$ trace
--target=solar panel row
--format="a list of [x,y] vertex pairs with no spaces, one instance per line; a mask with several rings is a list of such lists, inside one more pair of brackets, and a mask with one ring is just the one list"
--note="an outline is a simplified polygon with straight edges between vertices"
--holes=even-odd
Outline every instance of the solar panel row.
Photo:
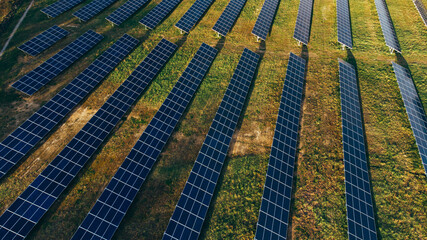
[[114,24],[119,25],[127,19],[132,15],[145,4],[149,1],[147,0],[130,0],[117,9],[107,17],[106,18],[106,19]]
[[161,2],[154,8],[143,18],[139,22],[150,29],[154,29],[167,15],[171,13],[171,11],[183,0],[164,0]]
[[155,48],[151,54],[143,61],[143,69],[137,69],[113,94],[89,121],[46,168],[0,217],[0,235],[4,239],[20,239],[26,237],[32,229],[39,221],[87,162],[121,119],[134,103],[146,87],[157,74],[175,49],[175,45],[163,39]]
[[280,0],[265,0],[263,6],[252,31],[252,34],[265,41],[270,29],[273,22],[277,7],[278,7]]
[[302,100],[306,65],[306,60],[291,53],[290,56],[283,88],[272,146],[261,205],[257,225],[255,239],[286,239],[289,222],[293,178],[294,174],[294,167],[297,154],[297,143]]
[[112,4],[118,0],[95,0],[85,6],[74,13],[73,12],[73,16],[74,16],[85,22],[89,20]]
[[75,6],[79,4],[85,0],[61,0],[52,4],[47,7],[42,9],[41,11],[50,17],[55,17],[69,10]]
[[341,105],[344,163],[346,201],[347,213],[348,233],[349,239],[377,239],[373,204],[370,183],[365,143],[364,131],[356,72],[355,68],[349,63],[339,60],[339,66]]
[[349,6],[349,1],[347,0],[337,0],[337,26],[338,42],[342,44],[344,48],[344,46],[346,46],[351,49],[353,47],[352,36],[352,32],[350,15]]
[[413,0],[413,2],[423,21],[426,26],[427,26],[427,11],[424,5],[421,0]]
[[196,0],[192,6],[190,8],[176,24],[175,26],[181,30],[187,33],[193,28],[210,6],[212,4],[213,0]]
[[386,3],[385,0],[375,0],[375,3],[379,18],[382,30],[385,40],[386,44],[390,49],[391,51],[395,51],[401,53],[401,50],[399,42],[397,38],[393,23]]
[[413,132],[418,148],[425,171],[427,176],[427,121],[426,114],[424,110],[423,105],[419,96],[417,92],[416,88],[412,79],[410,71],[404,67],[398,64],[393,62],[393,66],[400,90],[401,94],[406,110]]
[[23,51],[33,56],[37,55],[51,46],[55,43],[69,34],[68,31],[65,30],[55,25],[25,43],[19,47],[18,48]]
[[89,30],[62,50],[33,70],[14,83],[13,82],[12,87],[29,95],[33,94],[62,72],[78,59],[82,56],[92,48],[100,41],[103,39],[103,36],[91,30]]
[[194,165],[189,177],[162,239],[197,239],[199,235],[223,165],[233,133],[236,127],[259,60],[259,56],[245,48],[242,55],[211,126]]
[[113,70],[122,59],[137,45],[139,41],[126,34],[121,38],[108,49],[63,89],[27,120],[4,140],[0,144],[0,179],[16,164],[42,139],[84,98]]
[[231,0],[212,29],[219,34],[225,37],[230,30],[240,13],[242,9],[246,2],[246,0]]
[[310,36],[311,22],[312,18],[313,0],[300,0],[299,8],[293,37],[298,41],[306,45],[308,44]]
[[73,237],[73,239],[90,239],[94,238],[105,239],[111,239],[113,235],[127,211],[165,145],[172,133],[180,118],[188,105],[215,57],[217,50],[203,43],[188,66],[142,135],[108,185],[95,204]]

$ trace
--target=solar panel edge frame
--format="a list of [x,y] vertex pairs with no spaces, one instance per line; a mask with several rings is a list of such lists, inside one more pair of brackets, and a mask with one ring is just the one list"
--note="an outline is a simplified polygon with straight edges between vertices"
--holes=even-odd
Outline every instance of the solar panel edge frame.
[[[137,41],[136,46],[132,49],[131,49],[127,55],[123,57],[123,59],[119,61],[115,67],[104,77],[87,93],[85,97],[80,100],[75,106],[71,108],[69,112],[65,114],[61,120],[57,123],[55,125],[52,129],[49,130],[47,134],[43,137],[35,144],[31,148],[26,154],[24,154],[18,162],[2,175],[0,175],[0,179],[7,175],[14,166],[23,160],[23,158],[28,157],[31,152],[35,150],[34,148],[48,136],[51,134],[54,128],[59,127],[58,123],[59,125],[68,116],[70,116],[71,112],[80,104],[98,87],[112,72],[120,63],[124,61],[127,56],[140,44],[140,41],[129,34],[125,33],[119,39],[114,42],[94,60],[83,70],[74,78],[71,81],[58,91],[58,93],[53,96],[46,103],[50,102],[51,100],[62,92],[62,90],[69,86],[69,84],[79,77],[82,73],[98,60],[98,58],[111,48],[117,42],[126,35],[132,38]],[[18,129],[35,114],[44,107],[44,104],[37,110],[20,125],[8,135],[7,134],[6,138],[12,134],[12,133]],[[1,145],[4,139],[0,142]]]
[[[346,215],[347,231],[347,235],[350,239],[349,223],[349,218],[347,208],[348,208],[347,199],[347,194],[346,179],[344,179],[344,186]],[[363,133],[366,134],[365,128],[363,120],[362,104],[360,94],[360,88],[358,83],[356,81],[358,95],[358,104],[360,108],[360,112],[362,124]],[[340,102],[341,134],[344,136],[344,127],[342,122],[343,120],[342,113],[343,115],[342,104],[342,98],[341,79],[339,76],[339,80],[340,90],[339,89],[340,97]],[[353,69],[356,75],[356,80],[358,82],[357,75],[357,70],[355,66],[348,62],[338,57],[338,64],[342,63],[343,64]],[[371,181],[371,175],[368,170],[368,181],[370,188],[370,194],[371,198],[370,199],[373,205],[375,205],[374,201],[372,188]],[[367,165],[369,165],[368,160],[368,150],[366,144],[367,140],[364,136],[364,151],[366,158]],[[374,227],[376,236],[378,236],[377,225],[375,215],[376,217],[375,211],[373,216],[374,220]],[[344,142],[344,137],[342,136],[341,142],[343,156],[345,155]],[[344,156],[343,158],[343,163],[345,164]],[[344,168],[344,174],[346,172]],[[339,66],[339,71],[341,70]]]
[[91,16],[89,19],[85,20],[75,15],[78,12],[88,6],[96,1],[97,0],[93,0],[95,1],[92,1],[78,10],[71,15],[79,19],[79,21],[83,22],[85,23],[89,21],[93,18],[98,15],[103,11],[110,7],[116,2],[118,1],[116,0],[110,4],[108,5],[100,11],[97,13]]
[[[24,52],[24,53],[34,57],[35,56],[36,56],[43,52],[49,48],[62,39],[66,37],[70,34],[70,32],[62,28],[57,25],[55,25],[51,27],[40,33],[33,37],[29,40],[22,44],[18,47],[17,47],[20,51]],[[20,48],[28,42],[32,40],[55,26],[67,32],[66,33],[63,38],[58,39],[58,41],[54,43],[50,46],[39,53],[35,55],[32,54],[27,52]]]
[[417,146],[418,153],[420,156],[421,164],[423,165],[424,171],[427,177],[427,165],[423,163],[423,158],[420,151],[419,144],[415,135],[415,134],[414,130],[412,126],[412,122],[409,116],[409,112],[408,112],[407,108],[403,95],[401,91],[401,87],[400,83],[397,79],[397,73],[395,65],[404,69],[409,73],[411,80],[417,94],[417,96],[420,101],[424,111],[424,115],[426,115],[426,111],[425,113],[423,102],[422,102],[415,84],[414,79],[413,81],[411,70],[393,61],[391,61],[392,63],[394,73],[395,71],[395,76],[398,83],[399,91],[401,98],[404,104],[406,116],[410,124],[410,126],[412,133],[413,138],[414,136],[416,146]]
[[422,5],[421,6],[426,12],[427,14],[427,11],[422,1],[420,0],[412,0],[414,4],[416,9],[417,9],[417,11],[420,16],[420,17],[425,25],[426,27],[427,25],[427,19],[425,19],[420,11],[420,10],[416,4],[416,2],[418,2]]
[[[266,41],[266,38],[256,35],[253,31],[254,31],[256,24],[256,22],[255,23],[255,24],[251,31],[251,35],[252,34],[257,37],[257,40],[262,39],[260,40]],[[261,11],[266,3],[267,1],[268,0],[264,0],[264,1],[259,14],[258,13],[257,19],[256,21],[257,21],[261,13]],[[274,23],[274,18],[273,21]],[[271,26],[270,27],[271,29]],[[267,35],[268,37],[268,34]]]
[[297,39],[295,35],[297,26],[298,20],[299,11],[301,6],[302,1],[300,0],[300,4],[298,8],[297,19],[295,25],[293,37],[298,43],[298,47],[299,46],[302,44],[308,46],[309,40],[310,42],[311,34],[311,30],[313,18],[314,4],[314,0],[311,1],[311,7],[310,20],[308,32],[308,37],[307,42],[302,41],[299,39]]
[[142,24],[142,20],[150,14],[150,12],[160,5],[164,0],[163,0],[159,3],[153,8],[141,19],[140,19],[139,23],[143,25],[146,28],[144,29],[148,29],[152,30],[165,20],[168,16],[172,14],[172,13],[178,6],[182,1],[183,0],[179,0],[176,4],[162,19],[152,28],[143,23]]
[[[378,0],[383,2],[388,18],[390,21],[392,29],[391,29],[393,32],[397,42],[396,42],[399,47],[400,49],[400,42],[399,42],[393,20],[392,20],[388,6],[385,0]],[[383,35],[384,41],[385,42],[387,47],[389,47],[391,53],[393,53],[393,51],[397,52],[401,54],[402,53],[401,48],[400,50],[393,47],[389,45],[387,39],[386,41],[386,36],[384,33],[383,26],[381,23],[380,13],[379,13],[377,5],[375,4],[378,17]]]
[[196,0],[184,14],[178,21],[174,26],[180,30],[182,32],[180,33],[185,32],[187,34],[189,34],[190,31],[194,29],[197,24],[198,23],[202,20],[204,16],[215,1],[216,0],[211,0],[210,4],[208,5],[206,9],[197,20],[195,23],[187,33],[187,31],[180,28],[177,25],[184,17],[187,13],[194,5],[197,1],[198,0]]
[[[260,208],[258,212],[258,216],[256,226],[254,240],[263,240],[261,239],[257,239],[256,236],[256,232],[258,224],[258,220],[262,210],[261,209],[262,200],[264,199],[265,183],[265,181],[263,187],[263,192],[261,197]],[[305,70],[303,78],[305,83],[306,79],[307,61],[303,58],[292,52],[290,52],[289,60],[288,59],[288,66],[290,58],[292,55],[304,60],[305,66]],[[301,116],[302,112],[300,112],[300,116],[298,130],[297,143],[298,145],[298,140],[300,133],[301,129],[300,128]],[[268,174],[268,167],[270,164],[271,151],[270,149],[269,159],[265,175],[267,178]],[[274,132],[276,132],[277,124],[278,121],[280,116],[279,115],[279,111],[277,113],[276,119],[275,123],[276,121]],[[285,86],[285,82],[287,73],[287,70],[285,76],[283,83],[282,92],[280,96],[280,100],[282,97],[283,93],[283,87]],[[301,107],[300,111],[302,111],[302,107],[304,95],[304,91],[302,94]],[[295,169],[294,167],[293,172],[292,184],[294,183],[295,173]],[[291,217],[291,213],[288,216],[288,222]],[[282,100],[281,99],[279,105],[278,110],[281,110],[280,109],[280,105]],[[288,234],[289,229],[286,232],[286,239]],[[296,153],[294,158],[296,161],[297,155],[297,154]],[[273,145],[273,143],[272,143],[270,148],[272,149]],[[273,137],[273,142],[274,140],[274,135]],[[289,223],[288,226],[289,228]]]
[[117,24],[110,20],[109,17],[112,15],[123,6],[128,2],[123,3],[120,7],[115,10],[106,17],[104,18],[113,25],[118,26],[119,26],[125,21],[129,18],[136,14],[136,12],[142,8],[150,2],[150,0],[147,0],[144,4],[127,18],[124,20],[119,24]]

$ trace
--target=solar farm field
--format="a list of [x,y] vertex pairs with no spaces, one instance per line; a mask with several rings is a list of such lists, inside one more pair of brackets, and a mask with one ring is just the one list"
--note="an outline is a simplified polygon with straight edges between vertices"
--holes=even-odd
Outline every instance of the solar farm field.
[[[136,99],[124,116],[120,115],[92,155],[87,157],[87,162],[65,187],[28,235],[28,239],[71,239],[113,177],[118,178],[116,172],[139,144],[139,137],[158,122],[165,121],[160,116],[151,121],[174,88],[181,76],[192,73],[193,69],[185,70],[193,58],[203,63],[207,72],[188,104],[155,162],[130,206],[114,233],[113,239],[162,239],[172,217],[196,160],[208,151],[203,149],[213,121],[218,112],[225,113],[221,103],[245,48],[259,55],[259,61],[238,119],[221,172],[201,229],[199,239],[255,239],[266,177],[284,83],[291,52],[305,60],[306,69],[293,178],[287,239],[348,239],[346,192],[341,113],[340,74],[339,58],[355,67],[362,118],[367,159],[377,238],[382,239],[427,239],[427,178],[417,146],[424,136],[418,132],[416,142],[405,107],[418,104],[417,112],[427,111],[427,28],[412,0],[349,0],[353,49],[343,49],[337,40],[337,9],[335,0],[300,1],[313,4],[307,45],[301,45],[293,38],[300,0],[283,0],[279,2],[271,28],[265,40],[258,42],[252,31],[263,6],[264,0],[247,0],[230,31],[222,38],[212,29],[230,0],[203,1],[199,0],[163,0],[166,7],[179,3],[153,30],[146,27],[139,21],[159,4],[160,0],[146,1],[130,0],[127,6],[141,7],[125,21],[116,16],[104,19],[129,0],[105,1],[99,12],[89,7],[76,18],[73,14],[94,0],[77,1],[75,6],[53,18],[40,11],[58,0],[40,0],[35,2],[0,60],[0,141],[4,141],[15,130],[57,94],[67,96],[62,89],[86,78],[80,74],[126,33],[139,41],[135,49],[115,60],[111,73],[106,72],[81,100],[54,126],[49,126],[49,132],[14,166],[0,177],[0,215],[14,210],[13,203],[39,176],[64,150],[87,123],[91,124],[98,111],[113,94],[128,78],[138,74],[133,72],[146,57],[163,38],[176,45],[176,49],[164,66]],[[68,65],[41,86],[29,96],[16,90],[12,85],[62,50],[90,29],[103,37],[81,57]],[[69,33],[36,56],[29,55],[18,48],[55,24]],[[386,3],[402,53],[391,53],[384,38],[375,3]],[[409,70],[422,104],[402,100],[399,84],[411,78],[396,80],[395,69],[400,69],[401,78]],[[0,35],[0,47],[4,45],[20,17],[31,1],[24,0]],[[193,15],[202,16],[192,29],[193,19],[185,27],[186,35],[179,32],[183,27],[175,26],[196,1],[204,7],[195,9]],[[203,42],[218,50],[211,65],[194,56]],[[308,17],[301,20],[306,32]],[[231,0],[237,7],[241,7],[242,1]],[[97,61],[97,71],[105,70]],[[32,83],[25,85],[26,89],[36,87]],[[115,107],[120,109],[121,103],[114,102]],[[274,6],[276,1],[266,0]],[[264,39],[265,28],[260,33]]]

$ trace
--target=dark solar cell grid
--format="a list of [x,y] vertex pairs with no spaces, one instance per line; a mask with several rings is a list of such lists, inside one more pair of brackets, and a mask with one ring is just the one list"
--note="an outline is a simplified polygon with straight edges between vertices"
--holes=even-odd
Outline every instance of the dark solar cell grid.
[[419,13],[425,25],[427,26],[427,11],[424,5],[421,0],[413,0],[414,4],[417,9],[417,10]]
[[348,47],[348,48],[352,48],[353,47],[352,36],[352,32],[350,15],[349,6],[349,0],[337,0],[337,26],[338,42]]
[[68,31],[65,30],[55,25],[47,30],[28,41],[19,47],[18,48],[23,51],[33,56],[37,55],[51,46],[69,34]]
[[394,27],[387,5],[385,1],[386,0],[375,0],[375,3],[380,22],[382,30],[385,40],[387,46],[395,51],[401,53],[401,49],[400,46]]
[[172,12],[172,10],[183,0],[164,0],[161,2],[154,8],[143,18],[139,22],[150,29],[154,29],[166,16]]
[[59,1],[58,1],[41,10],[42,12],[51,17],[55,17],[67,11],[84,1],[85,0],[61,0]]
[[246,0],[231,0],[212,29],[219,34],[225,37],[230,30],[240,13],[242,9],[246,2]]
[[269,32],[273,22],[276,10],[279,4],[280,0],[265,0],[260,13],[258,17],[254,27],[251,33],[263,40],[266,40],[266,38]]
[[118,0],[95,0],[85,6],[74,13],[73,12],[73,16],[74,16],[85,22],[89,20],[96,15],[117,1]]
[[175,26],[181,30],[187,33],[191,30],[200,19],[202,16],[207,10],[211,4],[212,4],[213,0],[196,0],[192,6],[190,8],[176,24]]
[[109,21],[117,25],[119,25],[127,19],[132,15],[139,9],[149,1],[150,0],[130,0],[117,9],[107,17],[105,18]]
[[300,3],[294,33],[294,38],[298,41],[306,45],[309,43],[311,24],[312,16],[313,0],[300,0]]

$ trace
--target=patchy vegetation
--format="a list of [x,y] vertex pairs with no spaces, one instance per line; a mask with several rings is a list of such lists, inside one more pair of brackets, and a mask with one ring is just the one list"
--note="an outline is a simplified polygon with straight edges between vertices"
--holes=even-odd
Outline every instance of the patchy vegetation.
[[[120,0],[87,23],[81,23],[70,15],[90,0],[54,19],[49,19],[39,10],[57,0],[39,0],[33,7],[12,41],[9,49],[0,61],[0,141],[70,81],[125,32],[143,41],[135,51],[129,55],[95,91],[16,168],[0,182],[0,213],[4,211],[62,149],[136,67],[162,37],[174,42],[183,41],[182,45],[108,140],[59,199],[30,236],[31,239],[69,239],[77,228],[143,131],[175,83],[202,42],[215,46],[221,41],[211,29],[229,1],[217,0],[188,36],[180,35],[174,25],[195,0],[183,1],[169,17],[153,31],[147,31],[137,22],[161,0],[151,2],[119,27],[110,25],[104,18],[127,0]],[[371,178],[379,233],[383,239],[427,239],[427,183],[390,61],[398,61],[409,66],[423,103],[427,106],[427,59],[426,44],[427,30],[410,0],[387,1],[403,51],[403,58],[389,54],[383,38],[374,2],[369,0],[350,0],[354,45],[353,54],[357,65],[368,147]],[[310,42],[307,49],[308,63],[294,191],[291,216],[291,235],[293,239],[347,239],[347,234],[342,153],[338,65],[337,58],[348,59],[347,51],[341,51],[336,39],[336,8],[334,0],[315,0]],[[266,49],[237,130],[203,230],[202,239],[253,239],[268,160],[289,52],[301,54],[301,49],[292,38],[299,4],[298,0],[281,1],[271,32],[266,41]],[[264,0],[247,1],[235,25],[227,37],[207,76],[203,81],[193,100],[115,235],[115,239],[160,239],[163,233],[244,47],[254,51],[260,47],[251,32]],[[32,97],[20,95],[9,85],[89,29],[94,29],[106,38],[85,56]],[[71,34],[37,57],[30,57],[15,48],[54,24],[69,30]],[[1,44],[13,28],[14,16],[0,36]],[[16,10],[25,11],[25,3]]]

